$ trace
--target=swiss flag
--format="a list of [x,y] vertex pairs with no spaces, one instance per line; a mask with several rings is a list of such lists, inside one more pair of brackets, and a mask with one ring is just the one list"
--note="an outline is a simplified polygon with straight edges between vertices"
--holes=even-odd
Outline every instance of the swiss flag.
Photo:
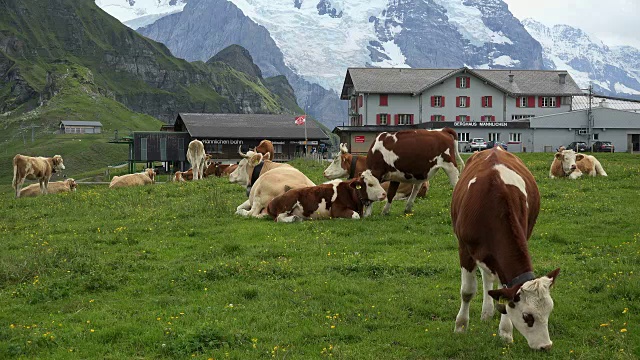
[[306,119],[306,115],[302,115],[295,118],[295,124],[297,125],[301,125],[305,124]]

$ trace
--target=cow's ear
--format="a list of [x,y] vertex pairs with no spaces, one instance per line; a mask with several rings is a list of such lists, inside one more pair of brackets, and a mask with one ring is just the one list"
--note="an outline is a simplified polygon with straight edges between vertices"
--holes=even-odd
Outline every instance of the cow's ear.
[[558,268],[548,273],[546,276],[551,279],[552,283],[552,286],[555,282],[555,278],[556,279],[560,271],[560,268]]
[[258,154],[253,155],[250,160],[250,164],[253,166],[257,166],[263,159],[263,155],[260,153],[256,153]]
[[263,160],[271,160],[270,158],[270,154],[268,151],[265,155],[264,153]]
[[555,154],[555,158],[559,160],[560,160],[562,156],[562,152],[558,152]]
[[580,160],[584,159],[584,155],[582,154],[577,154],[576,157],[576,161],[582,161]]
[[[513,287],[511,288],[503,288],[489,291],[488,294],[497,301],[504,299],[510,302],[518,302],[520,299],[517,293],[520,287]],[[509,304],[512,308],[511,304]]]

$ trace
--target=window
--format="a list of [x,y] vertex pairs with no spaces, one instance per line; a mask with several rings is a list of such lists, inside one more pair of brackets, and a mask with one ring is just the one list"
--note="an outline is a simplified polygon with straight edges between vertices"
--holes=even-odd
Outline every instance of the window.
[[457,97],[457,107],[469,107],[470,105],[470,98],[466,96],[459,96],[461,97]]
[[457,77],[456,80],[456,87],[459,88],[469,88],[470,86],[470,77]]
[[397,124],[400,125],[408,125],[413,124],[413,114],[398,114],[397,117]]
[[283,153],[283,145],[281,144],[274,144],[274,153],[279,154]]
[[521,142],[521,133],[510,133],[509,136],[509,142]]
[[557,101],[556,97],[540,97],[539,104],[540,102],[540,107],[556,107],[556,101]]
[[443,96],[432,96],[431,99],[432,107],[444,107],[445,105],[445,100]]
[[445,116],[443,115],[432,115],[430,120],[436,122],[445,121]]
[[495,116],[490,115],[486,115],[481,117],[481,121],[486,122],[495,122]]
[[469,142],[470,136],[470,134],[468,133],[458,133],[458,141],[467,142]]
[[528,104],[527,97],[520,97],[519,100],[519,107],[528,107]]
[[500,133],[489,133],[489,141],[500,141]]
[[460,115],[456,117],[456,121],[461,122],[466,122],[470,121],[470,120],[469,116],[465,115]]
[[223,148],[222,144],[212,144],[211,151],[212,153],[216,153],[220,154],[223,153]]
[[388,95],[386,94],[380,94],[380,99],[379,106],[388,106]]
[[379,125],[389,125],[390,119],[390,115],[388,114],[378,114],[376,115],[377,119],[376,124]]
[[599,135],[598,133],[595,133],[592,135],[592,139],[595,140],[599,140]]
[[482,107],[491,108],[492,106],[492,96],[486,96],[482,97]]
[[534,117],[534,115],[512,115],[512,120],[515,120],[526,119]]

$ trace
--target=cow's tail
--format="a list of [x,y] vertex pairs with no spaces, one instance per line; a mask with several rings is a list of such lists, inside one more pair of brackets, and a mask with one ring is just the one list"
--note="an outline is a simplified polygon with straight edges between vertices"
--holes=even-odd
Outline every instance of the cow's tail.
[[12,186],[14,190],[17,189],[18,181],[18,155],[16,155],[13,159],[13,175]]
[[608,176],[601,164],[598,160],[594,158],[594,162],[595,168],[597,174],[603,176]]
[[450,128],[445,128],[441,131],[443,131],[447,133],[452,137],[454,144],[454,146],[455,158],[461,172],[464,169],[465,165],[463,160],[461,157],[459,150],[459,146],[458,137],[456,131]]

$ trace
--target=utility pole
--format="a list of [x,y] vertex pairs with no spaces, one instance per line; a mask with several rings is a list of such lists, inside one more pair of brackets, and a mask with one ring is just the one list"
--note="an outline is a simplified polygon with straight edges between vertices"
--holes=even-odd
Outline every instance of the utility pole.
[[589,91],[588,114],[588,135],[587,144],[589,149],[591,150],[592,145],[593,131],[594,122],[592,109],[593,91],[593,85],[590,83],[588,90]]
[[41,126],[37,126],[33,124],[31,124],[31,142],[33,143],[35,140],[35,128],[39,127]]

